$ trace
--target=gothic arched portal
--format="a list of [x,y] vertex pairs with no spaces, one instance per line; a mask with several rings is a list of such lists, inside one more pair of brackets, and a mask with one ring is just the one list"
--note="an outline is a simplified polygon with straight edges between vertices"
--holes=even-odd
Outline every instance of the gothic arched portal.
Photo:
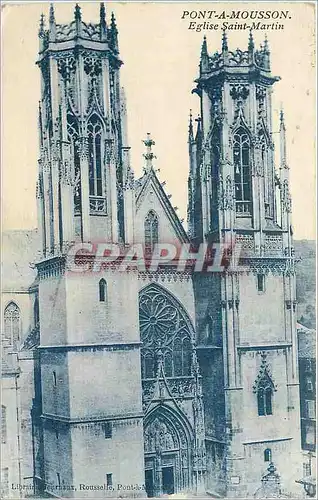
[[[165,289],[159,285],[152,283],[141,290],[139,296],[139,320],[140,324],[142,381],[143,393],[145,452],[145,476],[147,495],[151,497],[193,490],[195,479],[204,471],[204,427],[199,370],[196,356],[194,328],[185,309],[179,301]],[[192,462],[195,456],[195,463],[196,473]]]
[[159,496],[161,494],[172,494],[189,488],[191,484],[191,445],[192,439],[188,428],[182,417],[165,405],[159,405],[146,417],[144,425],[145,455],[145,469],[146,489],[149,497]]

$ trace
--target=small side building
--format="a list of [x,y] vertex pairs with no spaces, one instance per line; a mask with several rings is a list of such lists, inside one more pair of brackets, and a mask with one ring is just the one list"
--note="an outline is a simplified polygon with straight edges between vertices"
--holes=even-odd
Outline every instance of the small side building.
[[36,230],[15,230],[3,232],[2,237],[2,276],[1,313],[1,340],[2,348],[1,355],[1,485],[0,498],[21,498],[33,492],[33,475],[34,477],[31,409],[34,396],[34,348],[35,342],[31,342],[38,328],[38,289],[36,281],[36,273],[32,264],[37,254],[38,246],[38,234]]
[[300,481],[304,486],[310,496],[315,496],[316,486],[316,331],[307,328],[299,323],[297,325],[299,369],[300,393],[301,438],[301,445],[303,452],[303,477]]

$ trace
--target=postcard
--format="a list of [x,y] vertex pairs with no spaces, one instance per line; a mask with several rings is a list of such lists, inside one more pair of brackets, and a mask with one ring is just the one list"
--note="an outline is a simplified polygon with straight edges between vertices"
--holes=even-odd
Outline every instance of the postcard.
[[303,498],[316,496],[316,314],[315,310],[316,10],[316,2],[80,2],[6,2],[2,6],[2,259],[1,498],[14,498]]

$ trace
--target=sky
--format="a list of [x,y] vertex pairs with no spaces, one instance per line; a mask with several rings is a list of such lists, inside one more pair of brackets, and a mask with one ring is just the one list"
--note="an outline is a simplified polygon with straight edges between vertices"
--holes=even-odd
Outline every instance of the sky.
[[[196,116],[200,99],[190,91],[196,86],[193,81],[198,75],[199,58],[203,35],[207,36],[209,54],[221,49],[221,29],[197,31],[189,29],[189,20],[182,18],[184,11],[214,10],[218,13],[235,11],[260,10],[289,10],[289,18],[284,21],[284,30],[267,30],[271,54],[272,73],[282,78],[275,84],[273,98],[274,140],[278,139],[278,119],[280,108],[284,107],[287,132],[287,157],[290,168],[294,235],[296,239],[315,239],[315,188],[316,86],[315,53],[315,14],[314,3],[304,2],[243,3],[235,2],[156,2],[106,2],[107,18],[114,11],[118,25],[120,55],[124,63],[121,72],[121,84],[125,87],[128,111],[128,135],[132,153],[132,166],[137,177],[142,174],[144,146],[142,142],[149,131],[154,139],[155,167],[161,170],[158,174],[161,181],[166,181],[165,188],[180,217],[186,219],[188,160],[187,134],[189,110]],[[36,63],[38,48],[38,22],[42,12],[48,17],[49,3],[29,3],[23,4],[8,4],[2,7],[2,229],[27,229],[37,226],[35,191],[37,172],[38,146],[37,113],[40,94],[40,75]],[[56,23],[67,23],[73,20],[74,3],[55,2]],[[247,49],[248,30],[228,31],[229,49]],[[80,2],[83,21],[99,23],[99,4],[94,2]],[[256,31],[253,36],[257,45],[264,41],[264,31]]]

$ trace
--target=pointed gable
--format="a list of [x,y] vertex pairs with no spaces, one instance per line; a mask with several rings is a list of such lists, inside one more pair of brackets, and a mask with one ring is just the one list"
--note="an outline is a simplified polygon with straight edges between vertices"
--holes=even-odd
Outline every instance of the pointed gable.
[[176,242],[183,243],[188,241],[187,235],[178,217],[153,168],[152,168],[137,182],[136,191],[136,208],[135,231],[135,239],[136,243],[144,243],[144,223],[148,213],[151,211],[156,213],[158,218],[158,242],[171,243]]

